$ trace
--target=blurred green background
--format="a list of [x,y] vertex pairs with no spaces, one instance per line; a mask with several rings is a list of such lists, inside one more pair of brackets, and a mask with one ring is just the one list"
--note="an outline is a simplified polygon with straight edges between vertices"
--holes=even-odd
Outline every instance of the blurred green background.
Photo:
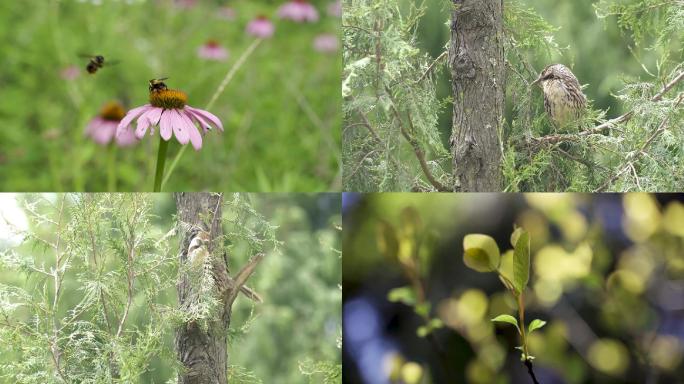
[[[341,57],[340,52],[322,53],[313,49],[314,39],[321,34],[339,35],[339,18],[326,11],[333,0],[312,1],[321,16],[318,22],[301,24],[276,19],[277,8],[286,1],[216,0],[188,1],[163,0],[97,1],[57,0],[0,1],[0,126],[0,191],[107,191],[107,169],[114,169],[117,191],[151,191],[158,137],[146,137],[135,148],[120,148],[113,154],[83,136],[84,127],[106,101],[121,100],[128,109],[148,103],[148,79],[168,77],[167,86],[187,92],[190,106],[203,109],[228,71],[255,38],[245,33],[246,24],[259,15],[265,15],[275,23],[275,35],[261,43],[232,80],[210,111],[221,119],[226,130],[223,135],[213,131],[206,136],[201,151],[188,150],[166,186],[166,190],[326,191],[339,189],[340,117],[340,90]],[[227,62],[208,61],[198,58],[197,49],[210,38],[217,41],[231,53]],[[101,69],[94,76],[84,72],[88,59],[78,57],[80,53],[104,55],[106,60],[120,60],[119,64]],[[72,65],[82,70],[75,80],[66,80],[59,74]],[[221,18],[220,9],[226,5],[234,10],[234,19]],[[168,154],[169,160],[179,151],[180,146],[173,138]]]
[[[281,241],[277,251],[269,250],[247,284],[265,299],[262,304],[255,304],[240,295],[234,305],[229,333],[229,375],[231,383],[322,383],[323,375],[316,372],[319,363],[340,364],[341,308],[340,200],[338,194],[240,194],[239,199],[249,202],[255,213],[275,228],[276,240]],[[175,277],[178,250],[177,239],[173,235],[167,254],[153,257],[171,257],[153,272],[167,277],[153,285],[169,287],[148,302],[148,294],[156,289],[147,285],[155,279],[141,273],[134,287],[136,293],[121,342],[130,344],[127,358],[142,364],[144,373],[134,382],[145,383],[163,383],[175,377],[174,329],[171,323],[159,324],[159,308],[177,307]],[[26,244],[16,247],[23,237],[12,235],[13,230],[26,230],[49,241],[55,241],[54,227],[23,209],[25,203],[44,218],[55,219],[54,212],[42,198],[57,204],[60,195],[0,195],[0,290],[15,286],[26,290],[39,301],[42,293],[53,296],[51,281],[40,273],[25,273],[12,269],[12,249],[16,250],[20,263],[50,270],[55,266],[55,253],[28,238]],[[41,326],[33,323],[30,307],[20,307],[7,316],[13,298],[2,296],[0,300],[0,383],[31,382],[59,382],[50,359],[47,339],[36,345],[13,345],[7,340],[17,337],[5,323],[25,322],[40,332]],[[64,282],[58,318],[68,317],[71,309],[85,297],[89,256],[81,254],[78,247],[67,246],[75,255],[71,260]],[[149,236],[153,243],[161,242],[175,224],[176,207],[171,194],[156,194],[143,197],[150,200],[151,229],[137,236]],[[229,268],[233,274],[251,257],[244,240],[229,234],[246,230],[256,237],[259,233],[251,220],[233,223],[237,211],[227,204],[224,208],[224,230],[231,242]],[[95,241],[103,244],[102,254],[109,259],[104,274],[125,292],[126,277],[119,269],[122,263],[112,246],[118,239],[98,237]],[[88,311],[80,320],[99,324],[104,323],[97,311]],[[71,227],[78,227],[73,210],[67,208],[64,221]],[[100,219],[106,234],[116,236],[109,228],[111,217]],[[85,195],[68,196],[68,207],[77,204]],[[147,348],[159,349],[150,360],[144,356]],[[81,368],[92,373],[99,368],[86,362]],[[122,313],[124,302],[114,306],[112,313]],[[150,328],[155,330],[148,341],[143,340]],[[234,201],[234,195],[225,194],[224,202]],[[138,198],[126,193],[123,198],[132,201]],[[41,380],[39,375],[42,370],[50,373]],[[111,291],[112,298],[120,294]],[[105,342],[97,348],[107,348]],[[89,287],[99,282],[88,282]],[[47,288],[41,289],[47,279]]]
[[[529,230],[531,242],[531,262],[530,283],[525,295],[527,322],[538,317],[548,324],[528,337],[538,382],[545,384],[658,384],[681,383],[684,369],[684,195],[623,194],[375,194],[343,194],[343,312],[344,336],[343,355],[344,383],[400,384],[436,383],[503,384],[532,383],[515,347],[520,343],[515,327],[496,325],[489,320],[500,314],[515,314],[516,303],[495,274],[474,272],[463,263],[463,241],[465,234],[480,233],[494,237],[502,253],[511,247],[509,241],[514,224]],[[424,320],[408,305],[388,300],[389,291],[412,284],[398,260],[380,252],[378,237],[382,221],[401,230],[400,214],[405,207],[415,207],[422,223],[413,246],[418,246],[427,301],[431,304],[430,316],[441,319],[445,326],[434,333],[440,351],[430,339],[416,335]],[[439,358],[446,357],[446,367]]]
[[[631,36],[620,29],[615,16],[601,19],[596,16],[594,5],[601,2],[597,0],[518,0],[520,6],[532,9],[558,30],[553,33],[554,40],[561,49],[560,54],[553,52],[549,56],[529,51],[526,56],[539,73],[547,65],[553,63],[561,63],[571,68],[581,84],[586,85],[584,92],[595,108],[608,109],[608,117],[616,117],[624,112],[621,103],[611,95],[623,88],[625,78],[639,78],[645,81],[653,81],[654,77],[643,69],[647,68],[651,73],[657,73],[656,62],[662,53],[647,49],[654,38],[648,35],[641,46],[636,46]],[[428,7],[425,15],[421,21],[417,38],[419,46],[436,59],[444,51],[450,37],[448,20],[450,19],[450,0],[424,0]],[[435,74],[437,91],[440,98],[451,97],[451,81],[449,71],[444,65]],[[452,122],[452,108],[446,108],[440,119],[439,129],[444,143],[447,148]],[[539,111],[542,106],[541,92],[535,88],[534,92],[539,101]],[[507,116],[508,121],[512,118],[512,110],[508,99]],[[402,0],[403,4],[424,3],[416,0]],[[673,53],[677,50],[677,42],[673,42]]]

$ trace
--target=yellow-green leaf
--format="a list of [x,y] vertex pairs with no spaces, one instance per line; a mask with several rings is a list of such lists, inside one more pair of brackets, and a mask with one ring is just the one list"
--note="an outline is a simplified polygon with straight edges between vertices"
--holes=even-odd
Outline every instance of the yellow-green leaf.
[[534,319],[529,325],[528,330],[528,334],[530,334],[535,330],[543,327],[546,323],[547,322],[539,319]]
[[529,240],[529,236],[527,232],[522,229],[515,244],[513,263],[513,283],[516,289],[519,293],[523,292],[529,280],[530,257]]
[[378,249],[383,256],[390,260],[396,260],[399,246],[397,237],[394,229],[391,224],[381,220],[377,225],[376,230],[376,240]]
[[412,306],[416,303],[416,297],[415,293],[411,287],[402,287],[398,288],[395,288],[389,291],[388,296],[388,300],[392,302],[400,302]]
[[516,318],[510,315],[502,314],[492,319],[491,321],[495,322],[499,322],[508,323],[514,325],[518,330],[520,333],[520,330],[518,326],[518,323]]
[[480,272],[490,272],[498,269],[500,262],[500,252],[496,243],[492,237],[481,234],[470,234],[465,236],[463,241],[464,253],[464,263],[470,268]]
[[510,240],[512,247],[516,247],[515,246],[519,238],[521,233],[524,232],[524,229],[520,227],[515,227],[514,231],[512,232]]
[[400,219],[402,236],[409,237],[414,237],[422,231],[422,222],[419,213],[416,208],[410,206],[403,209],[400,214]]

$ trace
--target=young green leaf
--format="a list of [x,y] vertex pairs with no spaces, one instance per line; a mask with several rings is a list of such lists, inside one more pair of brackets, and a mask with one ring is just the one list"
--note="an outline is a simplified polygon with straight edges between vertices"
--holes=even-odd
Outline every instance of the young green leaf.
[[382,220],[378,222],[376,229],[376,240],[378,249],[385,258],[392,261],[396,261],[399,246],[397,237],[393,226],[387,222]]
[[524,229],[516,226],[514,229],[514,231],[512,232],[510,240],[512,248],[513,247],[515,247],[519,238],[521,233],[524,232]]
[[512,249],[507,251],[501,256],[501,260],[500,265],[498,269],[499,277],[501,281],[507,289],[511,291],[517,296],[519,293],[516,288],[512,283],[513,279],[513,260],[514,252]]
[[429,321],[426,325],[422,326],[420,326],[417,330],[417,335],[420,337],[424,337],[435,330],[443,327],[444,326],[443,322],[439,319],[438,318],[434,318]]
[[470,234],[465,236],[463,241],[464,253],[464,263],[470,268],[480,272],[490,272],[498,269],[500,262],[500,252],[496,243],[492,237],[481,234]]
[[423,317],[428,317],[428,316],[430,312],[431,306],[430,302],[425,302],[415,305],[414,311],[420,316]]
[[527,232],[519,228],[521,231],[516,242],[514,250],[513,269],[513,283],[516,289],[519,293],[523,292],[529,280],[530,257],[529,240],[529,236]]
[[502,322],[511,324],[515,326],[518,330],[520,333],[520,329],[516,318],[510,315],[503,314],[491,319],[491,321],[496,322]]
[[543,327],[546,323],[547,322],[539,319],[534,319],[529,325],[528,330],[528,334],[530,334],[535,330]]
[[416,331],[417,336],[423,338],[421,337],[426,337],[431,331],[431,329],[427,326],[419,326]]
[[388,300],[391,302],[400,302],[407,305],[412,306],[416,303],[416,298],[415,293],[411,287],[401,287],[399,288],[395,288],[389,291],[388,296]]
[[400,214],[400,221],[401,225],[400,229],[403,236],[408,237],[414,237],[422,231],[422,222],[419,213],[416,208],[410,206],[403,209]]

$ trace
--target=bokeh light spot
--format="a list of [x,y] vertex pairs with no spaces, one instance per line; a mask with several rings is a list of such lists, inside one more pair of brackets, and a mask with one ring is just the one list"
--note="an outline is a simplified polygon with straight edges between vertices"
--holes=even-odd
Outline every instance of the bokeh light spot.
[[587,355],[590,364],[598,370],[609,375],[616,376],[620,375],[624,373],[629,364],[629,356],[626,348],[620,341],[609,339],[599,339],[589,347]]

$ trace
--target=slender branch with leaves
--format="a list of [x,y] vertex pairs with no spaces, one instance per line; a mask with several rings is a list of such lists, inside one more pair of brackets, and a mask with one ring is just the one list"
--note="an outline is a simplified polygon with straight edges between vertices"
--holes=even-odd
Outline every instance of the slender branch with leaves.
[[530,243],[529,234],[523,228],[516,228],[509,239],[514,249],[508,251],[502,256],[494,239],[488,235],[480,234],[470,234],[464,237],[463,243],[465,264],[470,268],[479,272],[495,272],[503,284],[515,299],[518,310],[518,318],[508,314],[501,314],[492,319],[493,322],[507,323],[516,326],[522,345],[515,347],[521,351],[521,360],[526,367],[534,384],[539,383],[534,372],[532,363],[535,357],[529,353],[528,336],[534,331],[544,326],[547,322],[535,318],[525,329],[525,306],[524,293],[529,281],[530,259]]

